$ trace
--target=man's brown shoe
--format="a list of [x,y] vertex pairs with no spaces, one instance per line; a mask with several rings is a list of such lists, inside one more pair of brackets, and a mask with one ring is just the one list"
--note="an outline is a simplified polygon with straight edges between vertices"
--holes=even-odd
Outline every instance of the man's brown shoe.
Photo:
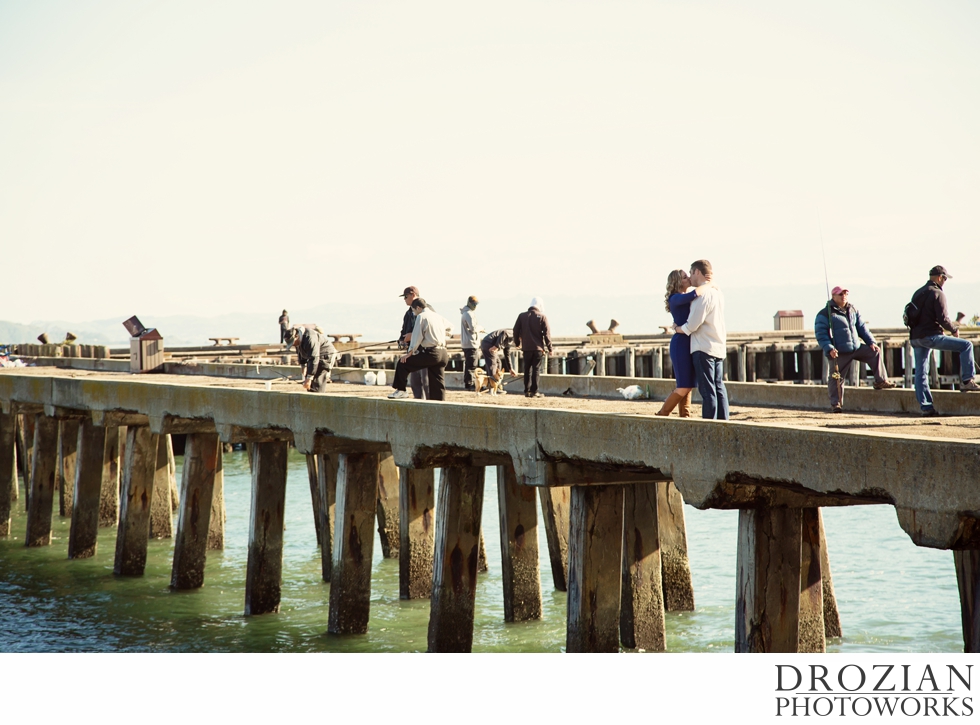
[[875,382],[873,386],[875,390],[889,389],[897,387],[897,385],[887,380],[883,380],[879,382]]
[[970,391],[980,391],[980,384],[979,386],[973,378],[969,380],[961,383],[960,390],[965,392]]

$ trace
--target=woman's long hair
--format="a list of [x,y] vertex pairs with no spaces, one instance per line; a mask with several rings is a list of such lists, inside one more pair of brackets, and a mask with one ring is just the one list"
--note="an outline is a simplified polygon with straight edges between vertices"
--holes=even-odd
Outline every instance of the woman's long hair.
[[680,292],[681,281],[684,279],[685,271],[681,269],[677,269],[670,272],[667,279],[665,301],[665,307],[667,312],[671,312],[670,307],[669,300],[672,295]]

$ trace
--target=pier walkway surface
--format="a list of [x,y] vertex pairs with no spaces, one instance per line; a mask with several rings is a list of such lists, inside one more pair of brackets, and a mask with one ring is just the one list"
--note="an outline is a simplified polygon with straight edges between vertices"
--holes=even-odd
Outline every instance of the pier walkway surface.
[[[253,477],[245,613],[258,615],[279,607],[286,449],[290,443],[307,456],[314,515],[323,554],[323,578],[330,583],[329,632],[362,633],[368,627],[372,546],[376,526],[386,555],[400,559],[402,598],[431,597],[429,651],[469,651],[472,642],[474,593],[480,555],[484,467],[498,466],[505,618],[522,622],[541,617],[536,498],[540,499],[556,588],[568,591],[567,650],[610,651],[622,646],[664,650],[664,610],[693,607],[681,501],[703,508],[739,509],[736,651],[820,651],[839,630],[819,507],[880,504],[895,506],[900,525],[917,545],[954,550],[966,651],[980,651],[980,486],[980,396],[938,391],[935,404],[948,417],[919,419],[911,390],[848,389],[845,405],[854,412],[837,416],[826,412],[825,387],[731,383],[731,422],[656,417],[659,401],[614,399],[615,388],[638,382],[653,399],[667,395],[671,380],[543,376],[544,399],[449,391],[445,402],[387,400],[388,387],[358,384],[367,370],[337,370],[325,394],[308,394],[267,365],[175,370],[162,374],[136,375],[101,370],[43,367],[0,371],[0,527],[4,527],[16,489],[15,450],[19,450],[29,479],[27,546],[48,544],[57,481],[64,515],[72,516],[69,557],[91,556],[97,530],[118,494],[115,574],[142,575],[149,536],[175,536],[172,588],[201,587],[207,550],[220,536],[220,443],[249,443]],[[167,444],[171,435],[187,436],[181,487],[171,495],[167,474],[173,470]],[[159,519],[161,506],[170,519],[171,500],[180,502],[176,532]],[[434,468],[442,469],[436,511]]]

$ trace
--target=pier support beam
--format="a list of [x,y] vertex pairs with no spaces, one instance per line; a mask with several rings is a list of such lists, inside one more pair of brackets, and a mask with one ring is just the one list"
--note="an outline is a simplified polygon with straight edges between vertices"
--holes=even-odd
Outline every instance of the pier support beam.
[[658,486],[658,513],[659,533],[662,567],[662,588],[665,611],[693,611],[695,607],[692,577],[689,563],[683,498],[673,482],[660,482]]
[[329,604],[328,632],[335,634],[362,634],[367,632],[370,610],[371,574],[380,458],[378,453],[339,453],[335,534]]
[[520,622],[540,619],[542,615],[541,587],[539,568],[537,518],[537,504],[533,487],[518,485],[513,464],[497,465],[497,483],[500,521],[500,535],[505,622]]
[[57,488],[59,492],[59,516],[68,517],[72,515],[74,483],[76,474],[79,420],[65,419],[59,422],[59,435],[57,461]]
[[105,445],[103,455],[99,515],[99,527],[112,527],[117,525],[119,514],[120,484],[120,438],[125,436],[126,427],[108,426],[105,430]]
[[412,469],[400,468],[399,517],[400,539],[399,562],[399,587],[401,599],[417,599],[430,598],[432,591],[433,556],[435,533],[435,496],[434,469]]
[[57,459],[58,421],[54,418],[39,414],[34,419],[33,459],[31,469],[30,492],[28,498],[28,509],[27,532],[25,544],[29,547],[50,545],[51,535],[53,498]]
[[737,554],[737,576],[735,638],[735,652],[769,652],[780,653],[797,652],[799,643],[801,538],[801,508],[768,508],[739,510],[739,528]]
[[18,414],[17,438],[18,442],[18,456],[22,469],[25,486],[25,510],[29,510],[30,489],[32,477],[33,451],[36,420],[34,414]]
[[248,557],[244,614],[251,615],[278,612],[280,603],[284,521],[284,511],[287,471],[288,442],[283,440],[254,442],[252,452],[252,487]]
[[0,413],[0,536],[6,537],[10,535],[11,507],[17,485],[16,454],[17,415]]
[[180,499],[180,494],[176,477],[176,463],[173,448],[172,435],[168,434],[165,436],[168,465],[168,472],[169,488],[171,500],[171,510],[174,514],[179,511]]
[[623,486],[617,485],[577,486],[571,490],[569,549],[566,652],[617,652],[619,648],[620,605],[622,584]]
[[833,637],[842,637],[841,621],[834,591],[829,558],[829,553],[821,511],[817,508],[817,518],[819,533],[820,565],[822,584],[822,593],[824,632],[825,639]]
[[969,653],[980,652],[980,550],[973,549],[953,552],[961,606],[962,627],[964,642],[964,652]]
[[153,491],[151,503],[149,538],[171,538],[173,534],[173,516],[170,469],[166,435],[157,435],[158,444]]
[[823,592],[823,579],[821,570],[822,552],[820,508],[803,508],[801,520],[801,548],[798,652],[826,652]]
[[119,522],[116,541],[114,573],[121,576],[140,576],[144,573],[150,525],[150,504],[153,494],[160,435],[150,433],[148,426],[131,426],[127,428],[125,460]]
[[624,485],[623,555],[620,624],[620,638],[624,647],[649,651],[666,651],[665,621],[658,519],[658,483]]
[[480,524],[482,513],[485,470],[483,466],[463,465],[451,465],[441,469],[436,526],[436,538],[429,626],[428,631],[428,652],[470,652],[472,647],[475,598],[479,553]]
[[538,489],[548,547],[554,586],[557,591],[567,591],[568,571],[568,542],[570,499],[570,489],[566,487],[543,487]]
[[204,581],[204,573],[212,507],[215,474],[221,453],[219,435],[210,433],[190,433],[186,438],[180,497],[180,504],[172,570],[171,589],[191,589],[201,587]]
[[306,453],[306,459],[307,471],[311,495],[313,514],[317,545],[322,546],[321,529],[322,526],[320,514],[320,497],[318,479],[318,464],[317,455],[313,453]]
[[100,516],[100,500],[103,477],[103,465],[106,441],[106,428],[94,424],[91,419],[84,419],[78,424],[77,451],[70,532],[68,547],[68,559],[88,558],[95,555],[97,548],[97,540]]
[[389,452],[380,456],[378,479],[377,510],[377,526],[383,557],[387,559],[399,559],[400,538],[399,515],[399,471],[393,457]]
[[224,451],[223,444],[219,443],[219,447],[216,462],[214,482],[212,489],[212,501],[209,522],[207,550],[223,550],[224,546],[226,512],[223,491],[223,457]]
[[337,481],[339,462],[339,454],[330,455],[324,454],[317,454],[318,499],[319,507],[318,515],[321,532],[321,560],[322,580],[329,583],[332,578],[333,550],[335,541]]

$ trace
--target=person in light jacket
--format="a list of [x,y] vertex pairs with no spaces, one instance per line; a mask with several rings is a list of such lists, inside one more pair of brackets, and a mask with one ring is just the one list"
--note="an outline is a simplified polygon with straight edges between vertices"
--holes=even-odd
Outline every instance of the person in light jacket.
[[478,301],[477,296],[470,296],[465,306],[460,308],[461,316],[461,345],[464,357],[464,389],[471,391],[475,390],[475,385],[473,379],[473,370],[478,366],[480,342],[480,337],[484,330],[478,323],[474,314]]

